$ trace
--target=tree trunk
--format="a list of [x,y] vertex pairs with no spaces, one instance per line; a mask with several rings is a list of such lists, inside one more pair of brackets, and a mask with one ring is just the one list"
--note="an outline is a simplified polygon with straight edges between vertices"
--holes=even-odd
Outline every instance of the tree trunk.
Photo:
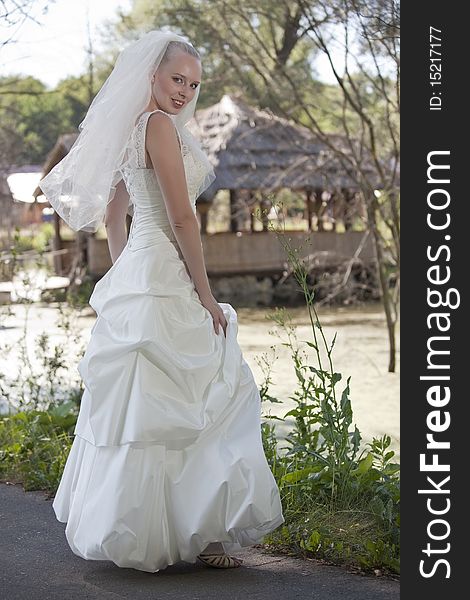
[[377,226],[375,205],[375,197],[368,192],[363,192],[366,206],[369,228],[373,236],[376,261],[380,284],[382,302],[386,318],[387,329],[389,341],[389,359],[388,372],[395,372],[396,368],[396,349],[395,330],[396,320],[392,313],[393,302],[390,293],[389,287],[386,276],[384,259],[381,242],[380,234]]

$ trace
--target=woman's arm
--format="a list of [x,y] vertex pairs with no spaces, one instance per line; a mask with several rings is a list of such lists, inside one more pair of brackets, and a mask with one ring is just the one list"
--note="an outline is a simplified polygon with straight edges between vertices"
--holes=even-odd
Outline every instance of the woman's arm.
[[114,197],[108,204],[106,208],[105,219],[104,221],[107,233],[108,246],[113,264],[117,259],[127,242],[126,216],[128,207],[129,195],[122,179],[117,185]]
[[168,116],[162,113],[154,113],[149,117],[147,127],[146,144],[149,155],[163,193],[167,213],[171,226],[184,257],[196,289],[201,299],[212,295],[204,261],[203,253],[198,221],[189,200],[183,162],[174,124]]
[[202,304],[212,315],[214,330],[217,335],[221,324],[225,336],[227,322],[224,313],[211,292],[204,260],[198,220],[193,211],[188,195],[185,172],[175,126],[168,115],[159,112],[151,115],[148,120],[147,126],[146,147],[163,194],[168,218]]

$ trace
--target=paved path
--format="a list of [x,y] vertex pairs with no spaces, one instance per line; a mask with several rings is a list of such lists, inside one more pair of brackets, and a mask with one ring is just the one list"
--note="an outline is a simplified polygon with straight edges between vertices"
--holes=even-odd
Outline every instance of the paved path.
[[257,548],[245,549],[236,553],[245,560],[242,568],[225,570],[211,569],[201,564],[179,563],[154,574],[130,569],[119,568],[109,561],[85,561],[71,552],[64,535],[65,524],[56,521],[51,502],[43,492],[24,492],[22,485],[0,484],[0,597],[12,600],[107,600],[123,598],[134,600],[146,599],[159,600],[292,600],[296,599],[327,600],[399,600],[399,582],[349,573],[344,569],[324,565],[316,561],[269,555]]

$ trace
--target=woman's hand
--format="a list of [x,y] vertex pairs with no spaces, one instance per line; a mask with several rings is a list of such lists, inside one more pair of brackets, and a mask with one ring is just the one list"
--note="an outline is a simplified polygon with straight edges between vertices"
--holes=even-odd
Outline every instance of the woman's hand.
[[220,330],[218,329],[221,324],[225,337],[226,333],[227,322],[223,311],[212,294],[209,295],[200,297],[201,302],[204,307],[210,312],[212,316],[215,333],[218,334]]

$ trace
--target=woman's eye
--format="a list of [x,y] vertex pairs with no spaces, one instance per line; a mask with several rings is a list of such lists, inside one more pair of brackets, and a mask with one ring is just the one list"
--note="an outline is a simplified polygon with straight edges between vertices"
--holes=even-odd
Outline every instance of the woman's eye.
[[[180,78],[182,77],[173,77],[173,81],[184,81]],[[193,90],[195,90],[196,89],[198,85],[197,83],[193,83]]]

